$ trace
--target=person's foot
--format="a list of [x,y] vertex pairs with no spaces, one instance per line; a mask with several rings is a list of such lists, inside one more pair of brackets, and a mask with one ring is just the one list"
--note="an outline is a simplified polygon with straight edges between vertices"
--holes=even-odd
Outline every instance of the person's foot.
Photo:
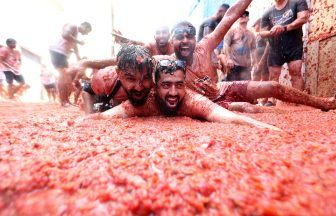
[[325,106],[323,106],[325,107],[320,110],[324,111],[335,110],[336,108],[336,93],[334,96],[326,99],[327,101]]

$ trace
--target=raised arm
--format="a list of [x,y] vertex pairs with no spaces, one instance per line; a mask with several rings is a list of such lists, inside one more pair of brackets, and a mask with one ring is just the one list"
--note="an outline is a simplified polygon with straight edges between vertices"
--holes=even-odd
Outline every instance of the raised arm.
[[230,7],[218,25],[213,32],[209,34],[210,39],[211,38],[210,42],[208,46],[210,50],[214,50],[219,44],[222,40],[225,35],[234,23],[244,12],[253,0],[238,0],[234,5]]

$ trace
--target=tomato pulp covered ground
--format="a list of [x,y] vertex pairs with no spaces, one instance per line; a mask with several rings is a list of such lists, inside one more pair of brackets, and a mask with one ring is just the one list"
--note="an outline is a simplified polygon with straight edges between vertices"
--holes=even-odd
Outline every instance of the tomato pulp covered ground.
[[43,104],[0,103],[0,215],[59,215],[64,214],[79,215],[83,214],[96,215],[197,215],[336,215],[336,111],[325,112],[305,107],[286,106],[275,109],[273,113],[253,114],[243,114],[284,129],[280,132],[238,125],[203,122],[184,117],[172,118],[161,117],[101,120],[89,120],[80,124],[73,124],[73,120],[82,115],[76,108],[61,108],[57,105]]

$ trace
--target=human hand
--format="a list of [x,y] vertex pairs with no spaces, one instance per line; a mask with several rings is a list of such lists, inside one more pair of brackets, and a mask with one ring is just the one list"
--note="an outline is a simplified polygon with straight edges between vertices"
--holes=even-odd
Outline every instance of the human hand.
[[279,25],[275,25],[275,27],[274,25],[270,31],[271,36],[277,36],[283,33],[284,31],[285,33],[286,28],[285,26]]

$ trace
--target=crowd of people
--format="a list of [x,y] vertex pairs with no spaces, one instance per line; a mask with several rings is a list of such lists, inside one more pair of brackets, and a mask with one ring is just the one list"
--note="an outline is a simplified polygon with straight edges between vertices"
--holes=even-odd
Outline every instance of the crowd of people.
[[[222,4],[214,16],[206,19],[199,28],[197,41],[196,38],[196,28],[188,21],[180,21],[171,30],[166,26],[159,27],[155,30],[153,42],[147,44],[127,39],[118,31],[114,36],[123,45],[116,57],[95,60],[80,57],[77,45],[85,43],[77,39],[78,32],[86,36],[92,29],[91,25],[85,22],[78,26],[72,25],[65,25],[59,40],[49,48],[52,64],[59,73],[57,84],[48,78],[48,73],[42,71],[41,76],[49,97],[54,99],[57,90],[60,104],[65,107],[71,104],[69,97],[75,91],[74,103],[81,101],[81,107],[87,113],[99,112],[101,117],[118,117],[161,115],[169,116],[182,115],[214,121],[244,123],[276,129],[272,126],[235,114],[230,111],[255,112],[263,111],[262,106],[276,105],[274,99],[315,107],[325,111],[336,108],[336,98],[324,98],[312,96],[304,92],[303,79],[301,73],[303,49],[302,36],[302,25],[308,21],[308,7],[305,0],[275,0],[273,5],[253,24],[254,32],[248,28],[249,16],[247,9],[252,0],[239,0],[233,5]],[[1,48],[1,61],[8,86],[9,99],[14,95],[17,89],[12,87],[13,79],[19,83],[18,89],[24,84],[24,79],[19,73],[20,58],[15,49],[15,41],[9,40],[6,48]],[[288,64],[292,87],[279,84],[279,78],[282,66]],[[78,64],[69,66],[68,59],[72,52],[76,54]],[[258,99],[263,99],[260,106],[256,106]],[[87,75],[87,69],[92,69],[91,75]],[[12,57],[8,60],[7,55]]]

